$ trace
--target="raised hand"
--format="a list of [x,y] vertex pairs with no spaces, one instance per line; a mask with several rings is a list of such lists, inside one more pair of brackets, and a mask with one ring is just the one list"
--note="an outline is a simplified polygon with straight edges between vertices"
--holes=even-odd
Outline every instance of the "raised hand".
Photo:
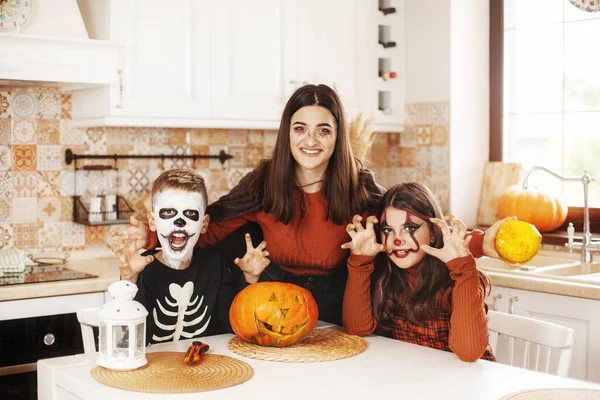
[[154,256],[141,256],[138,251],[142,249],[146,241],[145,238],[139,237],[143,227],[144,235],[148,231],[142,223],[132,216],[130,220],[131,226],[116,232],[111,232],[111,237],[116,238],[111,247],[112,252],[118,257],[121,279],[129,280],[136,284],[138,275],[145,267],[145,266],[154,260]]
[[[138,220],[135,216],[130,216],[130,226],[119,230],[111,231],[110,236],[114,240],[116,244],[122,244],[126,241],[132,240],[135,241],[135,246],[137,250],[142,249],[145,245],[147,240],[148,234],[148,229],[145,224]],[[113,252],[115,252],[114,245],[113,246]]]
[[378,222],[375,216],[369,216],[366,221],[366,225],[364,228],[361,222],[363,218],[359,215],[354,215],[352,222],[347,225],[346,229],[352,240],[340,246],[344,249],[350,249],[353,255],[359,255],[374,256],[384,250],[384,245],[377,242],[374,229],[374,225]]
[[484,255],[489,257],[496,258],[500,258],[495,248],[495,239],[498,232],[501,226],[506,222],[517,219],[517,216],[511,216],[495,222],[490,228],[485,231],[482,246],[483,251]]
[[243,258],[235,258],[234,262],[242,271],[248,283],[255,283],[259,281],[260,276],[266,267],[270,264],[270,260],[268,258],[269,252],[265,250],[267,243],[263,240],[255,249],[253,246],[250,234],[246,232],[245,237],[247,250]]
[[472,236],[466,236],[467,228],[465,224],[460,220],[454,217],[451,217],[452,227],[449,226],[444,220],[436,218],[430,218],[430,221],[438,226],[442,232],[444,245],[441,249],[437,249],[425,244],[421,244],[421,247],[426,253],[435,257],[446,263],[454,259],[466,256],[470,254],[469,248],[468,246]]

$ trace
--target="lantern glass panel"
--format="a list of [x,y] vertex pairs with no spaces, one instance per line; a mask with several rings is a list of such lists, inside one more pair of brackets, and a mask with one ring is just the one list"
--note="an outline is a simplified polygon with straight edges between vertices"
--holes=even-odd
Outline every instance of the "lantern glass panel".
[[112,330],[113,334],[113,347],[112,356],[117,359],[129,357],[129,327],[126,325],[115,325]]
[[145,333],[144,322],[143,322],[136,325],[136,340],[135,357],[141,357],[144,353],[145,345],[144,347],[145,339]]
[[100,342],[100,352],[104,354],[108,354],[107,344],[108,340],[107,341],[108,337],[107,325],[105,321],[100,321],[99,331],[100,329],[99,335],[101,339]]

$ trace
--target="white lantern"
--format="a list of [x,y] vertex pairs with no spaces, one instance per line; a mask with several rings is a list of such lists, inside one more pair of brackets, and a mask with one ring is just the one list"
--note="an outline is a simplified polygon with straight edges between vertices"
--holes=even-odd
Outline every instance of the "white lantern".
[[141,367],[147,363],[145,356],[146,322],[147,310],[138,302],[133,300],[138,289],[136,285],[123,279],[110,285],[109,291],[113,299],[102,306],[99,311],[99,356],[97,361],[98,365],[114,370],[131,370]]

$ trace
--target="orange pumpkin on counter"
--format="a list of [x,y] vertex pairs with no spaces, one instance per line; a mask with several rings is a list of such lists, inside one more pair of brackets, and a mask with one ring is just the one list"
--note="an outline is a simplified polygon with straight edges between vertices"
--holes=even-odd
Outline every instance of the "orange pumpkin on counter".
[[511,216],[517,216],[518,219],[532,224],[541,232],[548,232],[556,229],[563,224],[566,219],[568,208],[564,201],[558,197],[535,190],[525,190],[521,186],[515,185],[506,189],[499,198],[497,211],[499,219]]
[[260,282],[248,286],[238,293],[232,303],[229,314],[231,327],[237,336],[244,341],[266,346],[283,347],[291,345],[305,338],[313,329],[316,325],[318,317],[318,307],[312,295],[308,290],[293,284],[277,282]]

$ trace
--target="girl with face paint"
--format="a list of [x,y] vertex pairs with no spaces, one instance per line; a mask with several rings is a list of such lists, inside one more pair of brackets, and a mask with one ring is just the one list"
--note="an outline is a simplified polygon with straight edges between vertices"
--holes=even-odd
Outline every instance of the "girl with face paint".
[[476,268],[475,261],[469,249],[470,236],[463,222],[453,217],[450,226],[444,221],[440,206],[431,191],[421,183],[411,182],[392,187],[383,197],[376,216],[369,216],[364,227],[358,214],[346,228],[352,240],[342,246],[352,251],[347,264],[349,273],[343,304],[343,323],[348,333],[364,336],[376,331],[399,340],[453,352],[463,361],[473,361],[480,359],[495,360],[489,344],[485,297],[489,293],[490,283],[488,278]]

